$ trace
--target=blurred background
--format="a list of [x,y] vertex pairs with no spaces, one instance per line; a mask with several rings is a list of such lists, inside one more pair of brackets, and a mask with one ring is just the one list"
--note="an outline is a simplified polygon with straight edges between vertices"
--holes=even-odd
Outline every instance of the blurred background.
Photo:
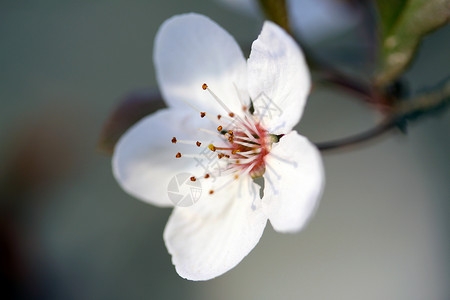
[[[237,267],[220,277],[206,282],[189,282],[177,276],[162,239],[162,233],[171,209],[156,208],[132,198],[119,188],[112,175],[110,157],[97,150],[97,142],[103,126],[120,101],[132,91],[157,90],[152,59],[152,43],[159,25],[173,14],[194,11],[208,15],[232,34],[248,54],[248,46],[258,36],[263,19],[256,14],[207,0],[123,1],[64,1],[43,0],[39,1],[0,1],[0,224],[2,299],[352,299],[450,299],[450,113],[445,111],[412,124],[406,135],[394,132],[361,146],[324,153],[327,186],[316,215],[304,231],[293,236],[275,233],[269,223],[259,244]],[[337,138],[369,129],[380,117],[371,107],[335,89],[316,88],[310,98],[302,121],[296,129],[316,143]],[[403,78],[411,95],[450,76],[450,27],[446,26],[426,37],[415,60]],[[311,48],[337,67],[357,73],[366,73],[372,63],[367,57],[369,44],[357,33],[358,20],[345,23],[340,31],[318,38],[305,36]]]

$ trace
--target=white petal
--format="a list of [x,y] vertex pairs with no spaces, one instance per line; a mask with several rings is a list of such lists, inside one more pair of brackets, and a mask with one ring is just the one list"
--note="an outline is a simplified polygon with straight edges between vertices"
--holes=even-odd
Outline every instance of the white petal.
[[169,252],[172,256],[172,261],[181,277],[191,280],[208,280],[221,275],[235,266],[251,251],[258,242],[263,232],[267,219],[260,207],[252,208],[253,198],[259,194],[259,187],[248,178],[242,178],[242,186],[238,190],[238,184],[233,184],[207,199],[203,199],[191,207],[185,208],[176,207],[173,212],[165,229],[164,239]]
[[247,106],[248,100],[246,74],[246,62],[239,46],[231,35],[210,19],[202,15],[191,13],[173,17],[165,21],[161,26],[155,39],[154,54],[154,61],[158,83],[164,98],[171,107],[183,107],[187,105],[182,101],[188,101],[199,110],[221,115],[226,113],[207,91],[202,89],[202,84],[207,83],[211,90],[235,113],[241,113],[242,107],[241,98]]
[[275,144],[266,160],[266,173],[264,174],[265,184],[264,195],[262,200],[264,209],[274,229],[279,232],[296,232],[302,229],[313,214],[318,204],[323,189],[324,181],[324,175],[322,162],[320,154],[316,147],[309,142],[306,138],[293,131],[279,139],[279,143]]
[[271,22],[266,21],[260,34],[257,40],[254,41],[248,63],[248,80],[249,94],[254,103],[255,113],[263,117],[264,123],[271,133],[276,134],[286,133],[296,125],[300,119],[303,112],[307,97],[310,90],[310,74],[301,50],[297,44],[283,29]]
[[171,141],[172,137],[188,140],[209,142],[210,137],[197,130],[203,122],[209,122],[206,118],[202,119],[196,114],[190,114],[185,111],[178,111],[171,109],[163,109],[145,118],[137,123],[124,134],[116,145],[113,158],[113,172],[116,179],[125,191],[140,199],[159,206],[172,206],[168,193],[168,184],[173,177],[182,173],[188,173],[193,175],[204,174],[204,170],[195,159],[185,157],[175,158],[177,152],[194,154],[200,153],[202,148],[178,143],[174,144]]

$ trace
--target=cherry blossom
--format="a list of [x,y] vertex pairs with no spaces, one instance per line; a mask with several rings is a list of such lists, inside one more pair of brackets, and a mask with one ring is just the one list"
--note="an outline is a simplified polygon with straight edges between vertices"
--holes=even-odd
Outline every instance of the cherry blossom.
[[[245,59],[240,48],[231,35],[207,17],[193,13],[175,16],[164,22],[157,34],[154,46],[154,60],[159,87],[168,107],[141,120],[124,134],[116,146],[113,158],[113,171],[116,179],[124,190],[139,199],[158,206],[174,208],[164,231],[164,240],[179,276],[192,280],[207,280],[223,274],[238,264],[258,243],[268,220],[276,231],[284,233],[298,232],[305,226],[317,207],[324,184],[324,174],[320,154],[313,144],[293,129],[301,118],[310,88],[310,75],[301,50],[292,38],[273,22],[265,21],[260,36],[253,42],[249,60]],[[189,181],[201,183],[201,195],[196,203],[187,207],[175,206],[168,196],[168,182],[180,173],[190,173]],[[255,182],[255,178],[263,178],[264,188]]]

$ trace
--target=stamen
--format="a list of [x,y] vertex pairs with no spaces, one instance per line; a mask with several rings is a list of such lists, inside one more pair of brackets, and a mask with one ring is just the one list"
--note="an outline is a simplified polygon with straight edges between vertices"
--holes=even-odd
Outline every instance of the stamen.
[[[246,104],[240,99],[245,114],[240,113],[236,114],[230,110],[220,98],[204,83],[201,88],[208,91],[214,99],[226,112],[226,114],[213,115],[203,111],[197,110],[201,118],[206,117],[214,123],[206,123],[209,129],[199,128],[199,130],[214,136],[209,143],[193,140],[189,141],[179,140],[175,137],[172,138],[172,143],[194,145],[200,148],[214,152],[217,156],[209,156],[208,160],[215,159],[214,166],[210,163],[212,168],[202,175],[189,177],[191,181],[200,181],[209,178],[213,178],[215,183],[216,177],[220,177],[225,179],[224,184],[220,184],[209,191],[209,194],[217,193],[219,190],[224,189],[235,180],[239,180],[240,186],[242,182],[241,177],[251,175],[251,177],[263,175],[266,168],[265,156],[269,153],[273,140],[256,115],[251,115]],[[175,158],[184,158],[205,159],[205,151],[200,153],[182,154],[178,152]],[[270,170],[272,177],[277,175],[273,170]],[[216,130],[213,129],[213,124],[217,124]],[[240,93],[236,94],[240,97]]]
[[255,156],[251,158],[234,159],[229,159],[228,161],[236,165],[245,165],[251,163],[255,161],[257,157]]
[[202,131],[212,135],[217,136],[223,139],[225,139],[225,136],[215,131],[210,130],[202,128],[198,128],[199,131]]
[[239,152],[239,156],[240,155],[246,156],[248,154],[252,154],[252,156],[255,155],[259,154],[261,152],[261,148],[255,148],[257,149],[253,149],[248,151],[243,152]]
[[[184,140],[176,140],[175,143],[190,145],[197,145],[195,146],[200,147],[202,143],[200,141]],[[172,143],[174,143],[174,141],[172,138]]]
[[251,119],[252,118],[251,122],[247,117],[246,115],[245,120],[248,125],[250,125],[250,126],[254,132],[258,132],[258,129],[256,127],[253,116],[250,115]]
[[210,175],[214,178],[214,182],[217,177],[227,176],[231,174],[235,173],[235,170],[229,168],[227,169],[220,169],[214,170]]
[[250,172],[256,164],[256,162],[253,163],[248,167],[245,169],[245,171],[241,173],[242,178],[244,176],[245,176],[250,173]]
[[267,182],[272,188],[275,194],[276,195],[277,195],[279,191],[278,190],[274,184],[273,183],[271,179],[271,177],[268,172],[264,177],[265,180],[267,180]]
[[200,154],[183,154],[182,156],[186,158],[204,159],[205,157],[204,155]]
[[[234,143],[242,145],[248,147],[257,147],[262,146],[258,143],[250,143],[242,142],[238,140],[235,140]],[[236,139],[238,139],[237,137]]]
[[[238,178],[233,177],[218,188],[217,187],[216,191],[220,191],[221,190],[227,186],[232,182]],[[212,194],[211,191],[212,191],[211,189],[210,194]]]
[[231,111],[224,103],[215,93],[211,91],[206,83],[205,82],[202,86],[203,90],[207,90],[216,101],[217,102],[222,106],[227,113],[231,113]]
[[281,177],[270,165],[271,164],[266,164],[266,166],[276,177],[278,181],[279,179],[280,181]]
[[[208,91],[213,97],[222,107],[229,115],[230,117],[234,117],[235,115],[225,104],[208,86],[205,82],[202,86],[203,89]],[[238,116],[236,116],[237,119],[244,123],[244,120]],[[242,103],[242,101],[239,97],[240,102]],[[238,95],[239,96],[239,92]],[[246,115],[248,115],[247,113]]]
[[233,148],[225,147],[216,147],[215,145],[215,149],[218,150],[233,150]]
[[291,165],[295,168],[297,168],[297,163],[294,161],[290,161],[272,153],[270,153],[270,156],[284,163],[290,164]]

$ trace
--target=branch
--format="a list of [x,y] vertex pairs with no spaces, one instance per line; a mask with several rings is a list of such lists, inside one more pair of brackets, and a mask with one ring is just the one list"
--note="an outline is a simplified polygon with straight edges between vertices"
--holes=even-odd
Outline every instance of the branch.
[[450,81],[448,78],[440,90],[439,90],[424,94],[412,99],[406,100],[396,105],[390,115],[382,122],[371,129],[355,135],[333,141],[318,143],[316,145],[320,151],[325,151],[342,148],[368,141],[380,136],[396,128],[401,128],[408,121],[416,120],[421,117],[437,110],[445,108],[450,102]]
[[398,120],[389,118],[386,118],[383,122],[371,129],[355,135],[344,138],[326,142],[316,143],[317,148],[321,151],[325,151],[337,149],[350,146],[361,143],[366,141],[371,140],[397,127]]

